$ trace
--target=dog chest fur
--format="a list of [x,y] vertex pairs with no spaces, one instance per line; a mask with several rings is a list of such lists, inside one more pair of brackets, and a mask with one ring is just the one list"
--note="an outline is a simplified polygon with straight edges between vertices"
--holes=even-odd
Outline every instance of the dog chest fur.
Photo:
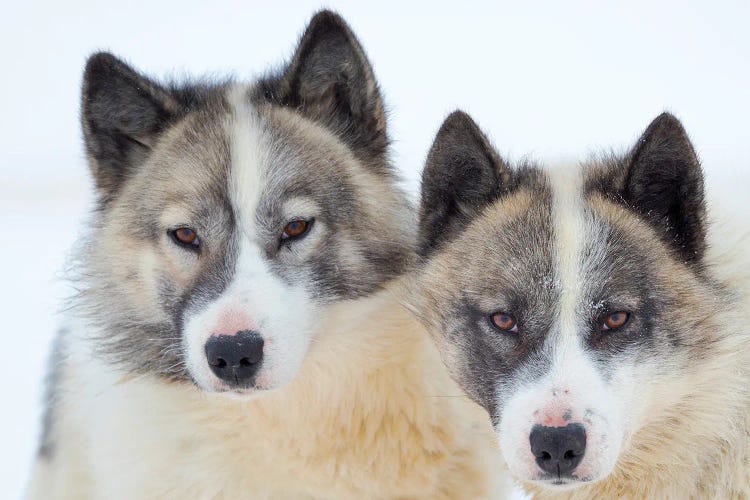
[[238,401],[202,393],[192,385],[168,384],[153,378],[119,374],[76,351],[79,337],[69,336],[71,358],[64,375],[65,402],[60,407],[60,423],[66,430],[53,460],[65,463],[45,492],[37,492],[40,499],[50,492],[66,491],[66,497],[145,498],[218,498],[241,497],[383,498],[387,497],[448,498],[490,496],[484,485],[492,483],[497,470],[488,422],[446,377],[437,354],[425,336],[388,290],[369,298],[340,304],[322,324],[320,339],[296,380],[284,390],[253,401]]

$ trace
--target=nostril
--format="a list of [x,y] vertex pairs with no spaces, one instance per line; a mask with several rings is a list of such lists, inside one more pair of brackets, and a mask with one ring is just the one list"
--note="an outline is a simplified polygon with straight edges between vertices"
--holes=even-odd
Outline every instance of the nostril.
[[211,369],[215,375],[231,385],[240,386],[250,383],[260,367],[263,356],[263,339],[257,332],[247,331],[241,331],[232,336],[218,335],[210,337],[205,346],[206,358]]
[[539,467],[547,473],[559,476],[563,474],[570,474],[581,462],[585,453],[586,445],[586,430],[581,424],[569,424],[564,427],[547,427],[539,425],[534,426],[529,436],[531,451],[534,456]]

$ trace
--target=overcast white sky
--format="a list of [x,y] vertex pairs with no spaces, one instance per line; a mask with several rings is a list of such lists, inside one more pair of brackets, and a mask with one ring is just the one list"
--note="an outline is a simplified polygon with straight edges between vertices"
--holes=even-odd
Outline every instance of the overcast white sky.
[[65,290],[56,275],[77,232],[88,198],[88,178],[81,145],[78,117],[80,75],[87,54],[107,48],[153,76],[224,73],[250,78],[287,58],[313,11],[325,5],[335,8],[348,20],[371,58],[388,103],[395,162],[413,191],[432,137],[447,113],[459,107],[470,112],[504,153],[515,159],[528,154],[543,161],[577,158],[602,148],[627,148],[656,114],[668,108],[683,120],[703,160],[709,180],[730,180],[745,197],[750,177],[750,29],[750,1],[679,2],[630,1],[624,2],[427,2],[421,7],[405,2],[230,1],[116,2],[76,1],[5,2],[0,23],[0,53],[3,57],[0,84],[0,225],[5,231],[0,262],[4,285],[0,291],[0,307],[5,327],[0,379],[6,399],[0,418],[0,484],[14,498],[25,481],[35,439],[39,385],[57,310]]

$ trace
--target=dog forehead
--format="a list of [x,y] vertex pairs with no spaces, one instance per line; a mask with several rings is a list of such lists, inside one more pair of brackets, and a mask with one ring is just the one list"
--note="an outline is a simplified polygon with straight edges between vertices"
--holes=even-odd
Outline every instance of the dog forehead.
[[295,112],[252,100],[250,86],[238,85],[228,88],[224,94],[191,111],[167,131],[153,148],[153,153],[131,182],[127,183],[128,199],[134,199],[151,211],[158,207],[182,207],[183,212],[197,216],[216,210],[230,210],[234,218],[252,224],[258,212],[266,216],[277,214],[289,199],[308,198],[320,205],[341,209],[347,204],[355,203],[354,187],[351,178],[353,161],[349,152],[322,128],[298,116]]
[[[501,198],[478,215],[459,236],[434,254],[420,275],[421,313],[423,321],[438,335],[439,345],[453,365],[453,371],[475,398],[492,408],[500,389],[507,397],[518,384],[535,383],[553,375],[552,366],[572,366],[605,367],[602,375],[606,377],[611,358],[633,343],[597,347],[592,344],[594,323],[613,305],[633,308],[647,301],[653,288],[653,258],[647,255],[654,249],[648,244],[649,234],[636,217],[614,202],[593,197],[583,189],[586,176],[574,166],[545,174],[545,184],[521,188]],[[518,317],[520,332],[517,337],[493,330],[489,324],[490,314],[500,310]],[[639,231],[644,232],[636,238],[630,235]]]
[[140,180],[138,188],[144,195],[153,194],[169,201],[195,197],[199,192],[202,196],[224,195],[230,160],[230,143],[225,131],[224,124],[227,119],[227,109],[222,100],[217,99],[189,113],[168,130],[164,134],[153,147],[152,153],[142,168],[138,169],[135,179]]
[[[426,267],[427,278],[435,285],[448,282],[452,284],[451,290],[456,293],[466,290],[477,296],[485,297],[509,290],[522,290],[533,283],[538,283],[549,271],[551,259],[549,242],[552,236],[550,221],[549,201],[531,190],[523,189],[499,200],[482,211],[455,240],[451,242],[433,256]],[[440,292],[442,287],[433,287],[433,291]]]
[[567,313],[572,323],[579,316],[588,316],[608,294],[627,297],[631,290],[639,290],[650,281],[649,274],[653,259],[647,255],[656,245],[644,225],[624,208],[587,193],[584,189],[586,181],[584,170],[574,165],[545,171],[544,184],[526,188],[501,198],[475,218],[467,229],[428,262],[422,277],[423,290],[428,287],[427,294],[440,309],[451,309],[446,302],[458,305],[458,299],[468,296],[486,311],[514,298],[528,306],[556,315]]
[[268,218],[283,212],[288,201],[293,200],[295,206],[315,206],[332,220],[345,215],[362,203],[360,190],[364,186],[369,189],[384,184],[384,180],[366,172],[348,149],[331,132],[288,109],[253,99],[252,87],[236,87],[227,93],[232,113],[225,129],[230,145],[230,172],[228,184],[230,196],[240,218],[249,221],[254,217]]

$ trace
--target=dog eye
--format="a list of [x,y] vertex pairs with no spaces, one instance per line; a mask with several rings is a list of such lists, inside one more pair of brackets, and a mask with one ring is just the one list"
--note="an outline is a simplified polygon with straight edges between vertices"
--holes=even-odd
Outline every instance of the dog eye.
[[518,327],[516,319],[511,315],[504,312],[497,312],[492,314],[490,319],[494,327],[504,332],[509,332],[514,333],[518,331]]
[[629,312],[623,311],[616,311],[618,312],[611,313],[606,316],[600,328],[604,331],[608,331],[615,330],[619,329],[623,327],[628,323],[630,316]]
[[284,228],[281,236],[281,240],[285,241],[298,238],[302,236],[307,233],[312,225],[313,220],[308,220],[296,219],[298,220],[293,220],[286,224]]
[[197,249],[200,245],[200,241],[196,232],[192,229],[186,227],[182,227],[174,230],[170,231],[170,235],[175,242],[180,245],[186,247],[193,248]]

